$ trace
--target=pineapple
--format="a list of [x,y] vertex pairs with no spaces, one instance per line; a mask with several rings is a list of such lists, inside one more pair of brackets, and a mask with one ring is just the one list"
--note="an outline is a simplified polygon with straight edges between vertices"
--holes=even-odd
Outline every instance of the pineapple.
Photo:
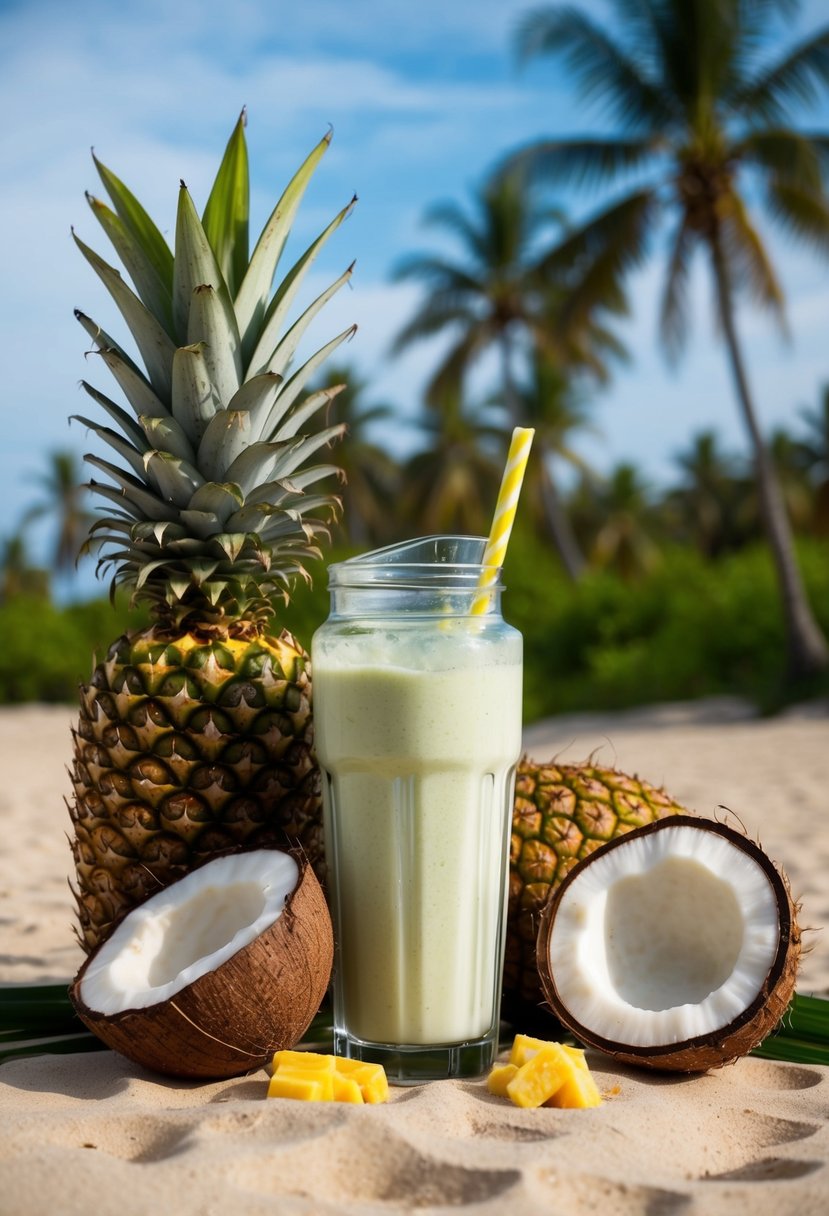
[[539,917],[547,899],[576,864],[606,842],[633,829],[669,815],[689,813],[661,789],[612,769],[592,765],[538,764],[524,756],[518,766],[511,841],[508,920],[504,976],[505,993],[536,1005],[544,1000],[536,965],[536,939]]
[[83,689],[75,745],[72,814],[81,944],[91,952],[132,907],[208,857],[242,847],[295,843],[321,866],[319,774],[314,758],[309,660],[299,641],[272,626],[274,604],[306,570],[338,509],[337,497],[319,486],[340,475],[334,464],[308,462],[341,435],[342,425],[308,429],[339,389],[302,392],[325,358],[355,331],[352,326],[294,369],[293,357],[304,332],[322,306],[350,278],[351,266],[288,326],[284,324],[298,289],[322,246],[348,215],[354,200],[333,219],[271,293],[276,268],[303,193],[331,138],[317,144],[284,191],[252,251],[248,251],[248,169],[244,111],[232,133],[201,220],[183,182],[179,193],[174,253],[132,192],[96,158],[95,163],[112,206],[86,196],[135,288],[74,234],[77,245],[110,292],[132,334],[143,368],[88,316],[75,313],[129,404],[131,413],[85,381],[82,385],[114,425],[78,418],[116,454],[113,462],[93,453],[85,459],[107,479],[89,484],[106,505],[87,542],[100,548],[99,570],[115,570],[111,585],[150,605],[150,627],[115,640]]

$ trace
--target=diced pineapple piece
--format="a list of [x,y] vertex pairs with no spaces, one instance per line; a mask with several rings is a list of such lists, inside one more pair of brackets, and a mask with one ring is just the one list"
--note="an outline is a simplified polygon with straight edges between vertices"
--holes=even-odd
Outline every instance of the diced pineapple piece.
[[518,1033],[514,1039],[509,1058],[509,1062],[519,1068],[528,1062],[530,1058],[543,1048],[549,1046],[549,1042]]
[[273,1058],[273,1073],[268,1092],[269,1097],[295,1097],[303,1100],[348,1102],[353,1103],[382,1103],[388,1100],[388,1082],[382,1065],[317,1053],[288,1050],[276,1052]]
[[319,1101],[334,1101],[334,1072],[316,1068],[305,1070],[292,1067],[282,1066],[273,1075],[272,1080],[283,1077],[295,1080],[312,1081],[319,1089],[319,1096],[312,1099]]
[[525,1108],[538,1108],[551,1098],[574,1071],[574,1066],[559,1044],[550,1043],[540,1048],[517,1071],[515,1076],[506,1086],[508,1096],[515,1105]]
[[319,1080],[286,1071],[276,1071],[271,1078],[267,1093],[267,1098],[287,1098],[305,1101],[324,1101],[323,1073]]
[[517,1075],[518,1067],[514,1064],[509,1063],[501,1065],[497,1065],[493,1067],[487,1079],[487,1089],[496,1096],[507,1097],[507,1084]]
[[333,1077],[333,1101],[357,1104],[363,1104],[364,1100],[359,1084],[352,1076],[344,1076],[339,1072],[334,1072]]
[[349,1069],[348,1074],[359,1086],[365,1103],[374,1104],[386,1102],[389,1095],[388,1081],[382,1065],[373,1063],[359,1062],[359,1067]]
[[602,1105],[602,1099],[593,1078],[588,1071],[584,1071],[576,1064],[570,1061],[571,1074],[557,1091],[545,1104],[552,1107],[574,1109],[583,1109],[596,1107]]
[[584,1050],[564,1044],[562,1044],[563,1049],[570,1058],[577,1069],[589,1075],[589,1068],[586,1061]]
[[563,1044],[551,1044],[551,1042],[519,1034],[515,1036],[510,1055],[510,1063],[520,1067],[542,1048],[552,1045],[561,1046],[565,1053],[570,1056],[575,1064],[584,1071],[589,1071],[583,1050]]
[[345,1075],[361,1069],[366,1066],[364,1061],[352,1058],[339,1056],[333,1056],[335,1070],[340,1073]]
[[323,1071],[334,1072],[337,1062],[335,1056],[310,1052],[291,1050],[282,1050],[275,1053],[273,1059],[273,1069],[277,1070],[283,1067],[298,1069],[302,1071],[319,1069]]

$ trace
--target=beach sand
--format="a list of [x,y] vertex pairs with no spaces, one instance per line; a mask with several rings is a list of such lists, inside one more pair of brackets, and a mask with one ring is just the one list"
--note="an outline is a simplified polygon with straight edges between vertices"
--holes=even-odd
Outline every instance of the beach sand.
[[[672,1078],[621,1068],[597,1053],[588,1056],[606,1103],[591,1111],[519,1110],[475,1082],[447,1082],[393,1091],[388,1106],[368,1107],[265,1101],[266,1072],[225,1082],[196,1085],[159,1079],[109,1052],[18,1060],[0,1066],[0,1213],[4,1216],[200,1216],[403,1212],[573,1216],[599,1211],[608,1216],[826,1215],[829,1210],[829,1069],[750,1059],[702,1077]],[[682,803],[704,815],[733,816],[787,869],[809,933],[798,991],[829,994],[829,918],[829,718],[825,704],[762,721],[742,702],[720,699],[609,715],[575,715],[535,724],[526,730],[526,750],[537,759],[595,757],[663,785]],[[0,983],[68,981],[83,957],[72,939],[71,859],[66,839],[70,712],[62,707],[1,708]]]

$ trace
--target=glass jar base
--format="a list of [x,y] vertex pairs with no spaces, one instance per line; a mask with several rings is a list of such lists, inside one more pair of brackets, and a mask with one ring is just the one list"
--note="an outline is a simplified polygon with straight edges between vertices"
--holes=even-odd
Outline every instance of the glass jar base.
[[336,1055],[383,1065],[390,1084],[398,1086],[416,1085],[436,1080],[456,1078],[480,1078],[488,1072],[497,1054],[497,1035],[495,1031],[481,1038],[456,1044],[418,1045],[387,1044],[363,1041],[343,1030],[334,1029],[334,1050]]

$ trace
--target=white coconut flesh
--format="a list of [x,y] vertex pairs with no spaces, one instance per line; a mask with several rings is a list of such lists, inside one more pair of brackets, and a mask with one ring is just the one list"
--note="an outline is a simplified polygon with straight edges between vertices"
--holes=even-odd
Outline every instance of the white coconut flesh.
[[780,939],[780,909],[768,874],[757,860],[725,838],[705,830],[678,826],[622,842],[579,867],[578,878],[563,889],[548,940],[549,969],[559,996],[575,1020],[608,1041],[643,1047],[681,1043],[711,1034],[733,1022],[756,999],[776,958]]
[[290,854],[269,850],[230,855],[216,859],[194,871],[130,913],[89,962],[81,982],[80,997],[89,1009],[109,1015],[159,1004],[171,998],[205,974],[216,970],[227,960],[257,938],[278,919],[298,882],[299,866]]

